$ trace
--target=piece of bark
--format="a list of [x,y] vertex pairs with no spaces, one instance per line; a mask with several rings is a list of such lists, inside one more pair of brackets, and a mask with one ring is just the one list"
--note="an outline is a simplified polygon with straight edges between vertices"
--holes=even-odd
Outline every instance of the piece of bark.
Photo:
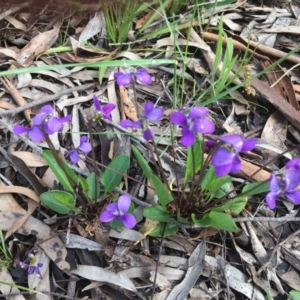
[[295,128],[300,131],[300,115],[291,104],[288,103],[282,96],[278,94],[271,88],[265,83],[258,79],[254,79],[252,80],[251,81],[251,85],[256,91],[257,95],[261,97],[266,100],[277,108],[286,118],[290,123],[294,125]]

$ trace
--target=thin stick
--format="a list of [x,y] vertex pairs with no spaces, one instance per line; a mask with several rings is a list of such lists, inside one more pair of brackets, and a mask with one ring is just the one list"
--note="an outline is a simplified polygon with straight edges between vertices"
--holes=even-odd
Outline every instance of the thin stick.
[[13,116],[30,108],[43,104],[59,99],[60,97],[64,95],[69,94],[75,91],[83,91],[93,87],[95,87],[96,83],[89,83],[91,84],[87,84],[63,90],[57,94],[51,95],[40,100],[34,101],[23,106],[12,109],[5,111],[6,110],[1,111],[1,116],[7,115],[11,115]]

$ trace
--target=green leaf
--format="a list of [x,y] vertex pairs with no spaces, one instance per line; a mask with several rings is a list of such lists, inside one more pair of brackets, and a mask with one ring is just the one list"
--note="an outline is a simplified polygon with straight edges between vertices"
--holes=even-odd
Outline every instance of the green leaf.
[[250,196],[257,194],[260,194],[265,193],[269,191],[269,184],[268,180],[267,182],[259,181],[261,182],[256,182],[250,183],[244,186],[242,192],[243,194],[246,193],[245,195]]
[[62,186],[67,190],[73,192],[73,186],[71,182],[67,179],[66,173],[68,174],[70,178],[74,181],[74,185],[77,182],[78,178],[75,172],[71,169],[68,166],[64,161],[61,161],[62,164],[64,168],[64,171],[57,162],[51,150],[43,150],[42,155],[55,175]]
[[[202,165],[202,146],[201,148],[202,141],[196,140],[196,141],[193,146],[188,148],[187,162],[186,166],[186,170],[185,174],[184,183],[185,183],[191,178],[201,169]],[[194,154],[194,159],[193,157]]]
[[295,300],[300,300],[300,292],[295,290],[290,291],[289,293],[294,299]]
[[170,217],[170,216],[165,210],[162,206],[158,205],[153,205],[155,206],[148,207],[143,209],[143,216],[150,219],[155,221],[166,222],[172,222],[174,219]]
[[238,231],[235,223],[231,217],[226,214],[221,212],[212,211],[209,213],[209,217],[211,221],[211,227],[216,229],[234,232]]
[[72,211],[76,211],[77,210],[74,204],[74,195],[68,192],[56,190],[51,191],[40,194],[40,198],[43,204],[44,204],[49,208],[54,211],[61,214],[68,214]]
[[174,224],[168,223],[165,225],[163,224],[165,223],[159,223],[149,234],[149,235],[154,237],[158,237],[162,236],[163,228],[164,225],[165,227],[164,233],[164,237],[173,235],[174,234],[177,232],[179,227]]
[[229,212],[234,214],[237,215],[244,209],[246,204],[247,204],[248,197],[244,196],[245,197],[238,197],[231,200],[227,201],[223,204],[212,209],[213,211],[222,212]]
[[115,229],[119,229],[124,227],[124,226],[123,222],[122,222],[118,220],[112,220],[109,224],[111,228]]
[[[273,300],[273,298],[271,294],[271,292],[269,289],[267,292],[267,300]],[[293,299],[296,300],[298,299],[296,298]],[[298,300],[299,300],[300,300],[300,299],[299,297]]]
[[201,183],[201,187],[202,191],[207,191],[209,190],[209,186],[214,177],[215,177],[214,172],[214,167],[211,166],[206,173]]
[[227,175],[223,177],[216,177],[215,175],[211,182],[209,187],[209,191],[212,195],[213,194],[217,191],[224,185],[228,182],[231,181],[231,177],[228,175]]
[[150,181],[152,177],[152,171],[150,167],[148,162],[147,161],[140,152],[133,144],[132,146],[132,150],[140,166],[144,172],[146,177]]
[[92,199],[90,200],[96,199],[99,197],[100,191],[100,186],[99,182],[96,177],[95,173],[93,172],[87,177],[86,182],[88,183],[88,187],[89,187],[86,195],[88,199]]
[[103,174],[100,179],[101,182],[105,188],[105,193],[109,193],[113,191],[115,187],[117,187],[121,180],[123,176],[123,175],[129,166],[130,162],[130,158],[126,155],[121,155],[112,160],[105,170]]
[[86,196],[86,192],[87,193],[89,189],[89,185],[86,180],[86,179],[81,176],[80,175],[79,180],[80,184],[83,191]]
[[159,203],[164,207],[173,200],[173,198],[168,189],[156,175],[152,175],[151,179],[149,180],[156,193],[159,200]]
[[201,227],[207,227],[211,225],[211,220],[209,216],[209,214],[205,214],[201,220],[199,220],[197,219],[195,214],[193,213],[191,216],[192,219],[195,224]]

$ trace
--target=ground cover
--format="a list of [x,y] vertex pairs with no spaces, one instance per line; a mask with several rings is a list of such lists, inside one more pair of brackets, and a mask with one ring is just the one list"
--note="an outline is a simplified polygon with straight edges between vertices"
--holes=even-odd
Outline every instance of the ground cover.
[[204,1],[155,0],[146,3],[142,1],[15,1],[5,1],[1,7],[0,54],[0,229],[0,297],[10,299],[289,299],[300,299],[299,250],[300,159],[299,74],[298,20],[300,9],[298,1],[248,1],[244,0]]

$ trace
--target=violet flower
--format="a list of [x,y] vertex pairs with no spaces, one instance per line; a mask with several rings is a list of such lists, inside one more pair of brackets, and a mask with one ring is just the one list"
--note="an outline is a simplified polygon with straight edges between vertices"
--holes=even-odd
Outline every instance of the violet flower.
[[33,126],[30,128],[25,127],[21,125],[15,125],[13,128],[13,130],[14,134],[21,135],[19,134],[27,133],[30,139],[35,142],[41,142],[44,138],[44,134],[42,130],[37,126]]
[[142,68],[135,70],[135,68],[129,68],[124,72],[116,72],[114,75],[116,79],[116,81],[119,86],[127,86],[133,83],[133,78],[136,78],[136,81],[141,84],[149,85],[153,82],[151,76],[146,69]]
[[96,110],[102,118],[106,119],[112,122],[111,113],[115,108],[116,107],[115,104],[111,103],[108,103],[102,107],[101,108],[100,102],[96,95],[93,95],[93,102]]
[[82,136],[80,139],[80,145],[76,148],[67,152],[65,155],[66,158],[70,158],[71,161],[76,164],[79,160],[79,152],[81,152],[86,155],[87,154],[92,150],[92,148],[91,143],[87,142],[87,136]]
[[71,117],[71,115],[64,117],[59,118],[55,116],[55,113],[52,106],[50,105],[46,105],[41,108],[41,112],[34,117],[33,120],[33,125],[38,126],[43,126],[43,128],[47,134],[52,134],[61,130],[64,123],[70,121]]
[[266,202],[270,209],[275,209],[276,205],[276,199],[280,197],[285,196],[290,200],[296,204],[300,205],[300,190],[295,190],[300,182],[300,175],[299,171],[293,168],[289,168],[286,172],[281,178],[273,174],[271,174],[269,181],[269,185],[270,191],[266,197]]
[[285,166],[286,169],[294,168],[295,169],[299,171],[300,171],[300,158],[296,157],[298,158],[294,158],[287,162]]
[[192,107],[187,115],[180,111],[174,112],[171,116],[171,123],[175,125],[182,126],[182,137],[180,140],[181,144],[187,147],[191,146],[195,143],[197,133],[205,134],[209,134],[214,132],[215,126],[213,122],[207,117],[209,111],[205,108],[200,106]]
[[124,225],[124,226],[128,228],[132,228],[136,226],[136,221],[135,217],[131,214],[127,213],[129,209],[131,204],[131,200],[129,196],[127,195],[123,195],[118,198],[117,202],[116,202],[108,204],[105,211],[100,215],[100,218],[101,222],[109,222],[115,220],[121,221]]
[[226,143],[220,145],[220,146],[215,152],[212,157],[211,163],[215,168],[215,175],[220,177],[226,175],[231,172],[231,173],[236,174],[241,170],[242,166],[241,160],[239,156],[239,152],[244,152],[252,150],[255,146],[257,140],[253,138],[249,139],[244,139],[239,135],[233,134],[231,135],[227,135],[219,138],[219,140]]
[[[145,103],[144,110],[144,114],[143,119],[147,122],[149,121],[154,122],[160,120],[164,113],[164,110],[161,108],[153,106],[155,105],[150,101],[149,101]],[[142,122],[139,120],[135,122],[130,120],[123,120],[120,122],[120,126],[124,128],[142,128]],[[153,129],[149,128],[147,123],[147,128],[143,131],[143,135],[144,139],[148,141],[153,139],[155,135]]]
[[30,254],[29,257],[30,260],[29,264],[19,261],[17,261],[17,264],[23,269],[28,269],[28,275],[32,275],[32,274],[36,273],[37,277],[40,279],[42,279],[43,278],[40,270],[43,265],[42,263],[38,263],[36,257],[32,254]]

